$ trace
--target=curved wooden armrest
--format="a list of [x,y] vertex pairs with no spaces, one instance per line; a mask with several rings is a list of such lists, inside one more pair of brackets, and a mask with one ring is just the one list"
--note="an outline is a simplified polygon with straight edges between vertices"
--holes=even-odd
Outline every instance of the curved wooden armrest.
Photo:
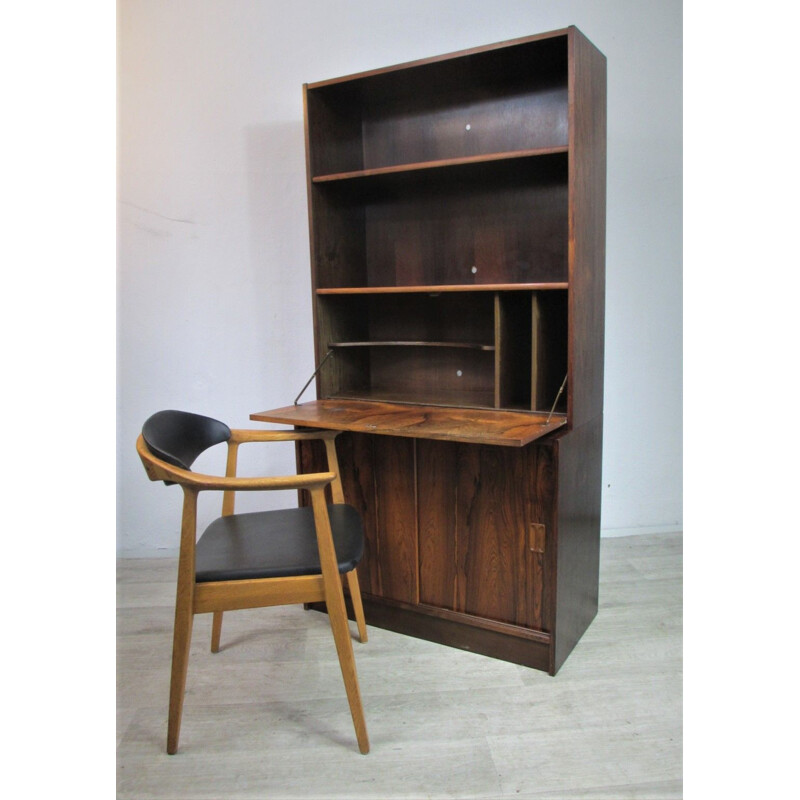
[[291,430],[231,429],[231,437],[228,443],[237,444],[248,442],[292,441],[313,440],[333,440],[339,435],[340,431],[322,429],[308,430]]
[[207,475],[193,472],[170,464],[154,456],[147,447],[142,435],[137,438],[137,449],[149,478],[153,480],[164,480],[201,490],[244,491],[271,490],[310,489],[324,486],[336,478],[336,473],[330,472],[268,477],[245,478]]

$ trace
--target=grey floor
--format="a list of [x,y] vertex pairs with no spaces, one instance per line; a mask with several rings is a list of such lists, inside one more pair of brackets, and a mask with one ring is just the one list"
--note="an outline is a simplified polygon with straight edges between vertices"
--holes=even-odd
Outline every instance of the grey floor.
[[210,615],[196,617],[179,754],[164,754],[176,560],[168,559],[118,561],[118,657],[117,798],[236,799],[389,798],[554,798],[662,799],[682,797],[682,538],[679,533],[602,539],[600,613],[555,678],[540,672],[369,627],[369,643],[354,645],[371,746],[370,755],[359,755],[326,616],[297,606],[226,614],[220,654],[209,653]]

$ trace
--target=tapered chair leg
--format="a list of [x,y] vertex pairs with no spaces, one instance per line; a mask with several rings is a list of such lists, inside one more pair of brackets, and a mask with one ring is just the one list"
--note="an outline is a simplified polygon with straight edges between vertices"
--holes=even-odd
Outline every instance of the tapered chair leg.
[[342,596],[339,602],[327,602],[327,610],[336,646],[359,749],[362,754],[367,754],[369,750],[369,742],[363,710],[356,670],[355,660],[347,617]]
[[211,643],[211,653],[218,653],[219,649],[223,615],[223,611],[214,611],[213,615]]
[[356,569],[347,573],[348,586],[352,604],[359,633],[361,643],[367,642],[367,631],[365,619],[359,584]]
[[173,641],[173,649],[168,722],[167,753],[171,755],[177,752],[180,730],[194,614],[195,551],[194,544],[196,530],[197,490],[184,487],[184,500],[181,533],[181,543],[178,566],[178,574]]
[[193,616],[192,612],[176,607],[176,615],[173,642],[173,651],[170,690],[167,745],[167,753],[171,755],[177,752],[179,738],[191,639]]
[[338,656],[359,749],[362,754],[369,753],[369,741],[364,717],[348,620],[344,600],[342,582],[337,567],[324,489],[315,487],[311,492],[311,497],[318,543],[326,606]]

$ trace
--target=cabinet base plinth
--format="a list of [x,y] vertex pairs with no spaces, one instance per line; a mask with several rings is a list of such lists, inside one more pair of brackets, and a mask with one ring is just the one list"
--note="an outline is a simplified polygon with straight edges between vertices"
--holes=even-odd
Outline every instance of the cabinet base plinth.
[[[535,638],[503,632],[437,616],[429,613],[372,599],[365,596],[362,600],[367,624],[402,634],[547,672],[554,675],[551,658],[552,642],[546,634],[540,634]],[[325,612],[325,603],[316,603],[306,606],[313,610]],[[355,619],[348,598],[347,599],[349,619]],[[509,630],[514,626],[506,626]]]

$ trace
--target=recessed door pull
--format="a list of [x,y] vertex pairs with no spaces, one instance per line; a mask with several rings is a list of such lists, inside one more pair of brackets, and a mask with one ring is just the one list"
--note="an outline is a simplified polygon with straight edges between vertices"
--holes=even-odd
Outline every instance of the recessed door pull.
[[546,531],[545,524],[536,523],[532,523],[529,538],[529,548],[532,552],[541,553],[545,553]]

